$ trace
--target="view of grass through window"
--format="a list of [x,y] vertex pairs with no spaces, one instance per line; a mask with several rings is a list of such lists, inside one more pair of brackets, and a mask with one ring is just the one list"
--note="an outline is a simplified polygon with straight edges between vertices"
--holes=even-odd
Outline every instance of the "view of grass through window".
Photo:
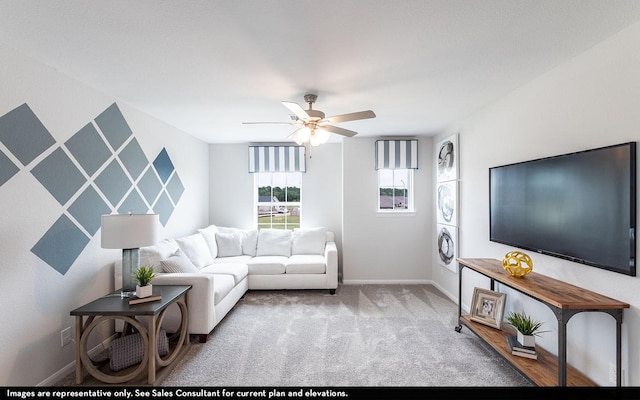
[[292,229],[300,227],[301,209],[301,173],[256,173],[257,213],[257,224],[258,229],[268,228],[277,229]]

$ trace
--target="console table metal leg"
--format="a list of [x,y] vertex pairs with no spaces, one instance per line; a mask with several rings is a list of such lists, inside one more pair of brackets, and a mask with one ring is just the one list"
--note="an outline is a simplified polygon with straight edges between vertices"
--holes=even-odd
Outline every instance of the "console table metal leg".
[[455,328],[456,333],[457,332],[461,332],[462,326],[461,322],[462,310],[462,273],[464,266],[465,265],[460,264],[459,266],[458,279],[458,324]]
[[558,386],[567,386],[567,354],[566,329],[566,322],[562,314],[561,314],[558,320]]
[[621,358],[622,354],[622,345],[621,340],[622,328],[621,330],[623,311],[621,310],[616,310],[618,311],[611,315],[615,318],[616,322],[616,384],[618,387],[622,387],[622,362]]

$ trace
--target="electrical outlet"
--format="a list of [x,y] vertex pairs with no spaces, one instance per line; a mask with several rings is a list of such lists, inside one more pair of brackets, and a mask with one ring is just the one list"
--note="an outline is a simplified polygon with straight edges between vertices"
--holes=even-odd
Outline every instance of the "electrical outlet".
[[616,365],[612,362],[610,362],[609,365],[609,379],[610,383],[615,384],[617,383],[617,376]]
[[61,347],[63,347],[71,343],[72,342],[71,331],[71,327],[67,327],[61,331]]

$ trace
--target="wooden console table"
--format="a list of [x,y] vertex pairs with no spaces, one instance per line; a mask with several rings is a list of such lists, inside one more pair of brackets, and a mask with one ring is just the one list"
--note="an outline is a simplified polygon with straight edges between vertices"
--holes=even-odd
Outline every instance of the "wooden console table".
[[[191,286],[187,285],[153,285],[153,295],[161,295],[161,300],[133,305],[129,305],[129,298],[120,298],[120,290],[97,299],[70,312],[76,319],[76,384],[82,384],[84,379],[83,366],[93,378],[101,382],[116,384],[129,383],[136,383],[147,371],[144,384],[155,385],[167,375],[189,348],[188,313],[186,295]],[[91,332],[100,325],[108,321],[118,319],[124,320],[125,324],[122,335],[127,335],[131,329],[137,330],[142,336],[145,347],[143,359],[139,364],[117,372],[105,370],[105,362],[96,364],[88,355],[87,346]],[[178,337],[174,346],[164,358],[158,354],[157,340],[164,315],[168,307],[174,303],[178,305],[182,316],[180,326],[177,333]],[[146,317],[147,321],[146,329],[137,318]],[[83,322],[85,316],[87,320]]]
[[[501,260],[481,258],[458,258],[459,265],[458,326],[454,329],[459,333],[464,325],[481,338],[512,365],[538,386],[595,386],[594,382],[571,366],[567,365],[567,337],[566,325],[573,315],[583,312],[603,312],[612,316],[616,322],[616,385],[621,387],[621,327],[624,308],[630,308],[628,304],[576,286],[533,272],[522,278],[513,277],[504,271]],[[512,334],[508,327],[500,330],[472,321],[468,315],[462,316],[462,272],[465,267],[489,278],[492,291],[496,281],[547,305],[553,312],[558,322],[558,357],[541,348],[538,349],[538,361],[511,355],[506,338],[508,334]],[[557,370],[557,377],[553,375]]]

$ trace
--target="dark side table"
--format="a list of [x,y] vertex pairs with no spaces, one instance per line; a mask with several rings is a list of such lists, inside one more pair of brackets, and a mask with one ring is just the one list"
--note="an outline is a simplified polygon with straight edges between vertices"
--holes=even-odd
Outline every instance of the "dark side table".
[[[119,290],[111,293],[73,310],[69,313],[76,318],[76,384],[82,384],[84,379],[83,367],[96,379],[102,382],[115,384],[129,382],[142,376],[143,372],[147,370],[146,384],[153,385],[158,381],[156,373],[161,370],[161,379],[165,377],[189,348],[188,313],[186,294],[192,286],[186,285],[153,285],[153,295],[162,295],[160,300],[139,304],[129,305],[129,298],[121,298]],[[101,363],[94,362],[88,355],[87,346],[91,332],[98,326],[110,320],[114,321],[119,319],[124,321],[124,328],[121,335],[131,334],[135,330],[139,331],[144,343],[144,355],[142,360],[139,364],[117,372],[110,371]],[[162,358],[158,352],[158,338],[163,317],[168,307],[174,303],[179,306],[181,314],[181,322],[177,333],[177,341],[173,340],[168,353]],[[142,323],[146,319],[146,328]]]

